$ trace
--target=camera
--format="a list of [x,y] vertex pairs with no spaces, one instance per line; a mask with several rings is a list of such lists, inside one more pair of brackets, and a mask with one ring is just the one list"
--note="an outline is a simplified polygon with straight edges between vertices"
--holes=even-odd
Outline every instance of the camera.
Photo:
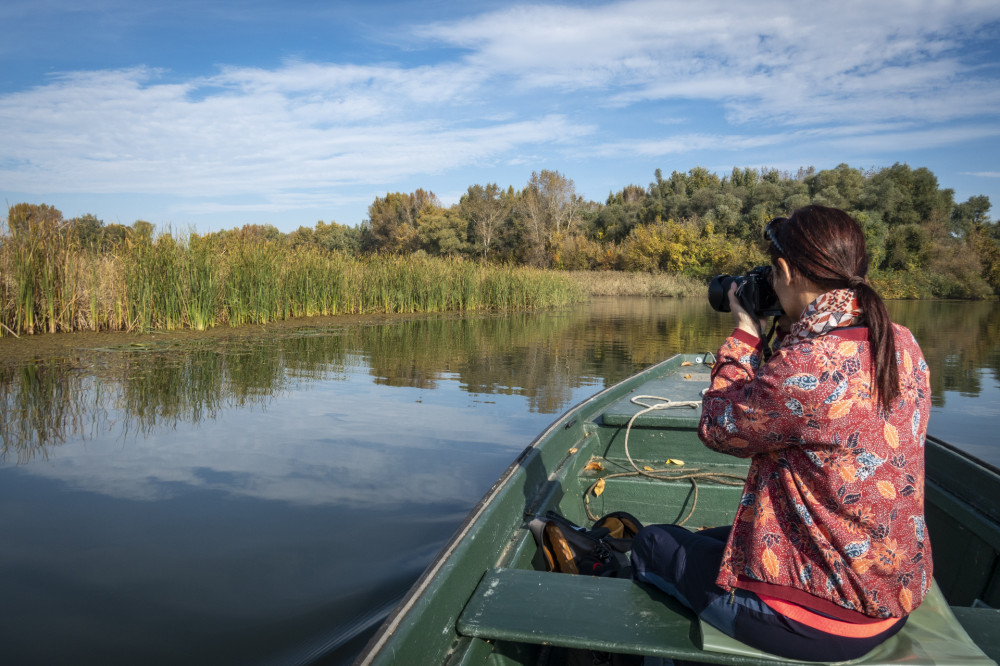
[[760,317],[780,316],[784,313],[771,282],[771,266],[759,266],[752,269],[742,276],[719,275],[713,278],[709,286],[708,297],[711,307],[718,312],[730,312],[730,305],[728,295],[730,287],[734,282],[738,285],[736,291],[736,297],[746,311]]

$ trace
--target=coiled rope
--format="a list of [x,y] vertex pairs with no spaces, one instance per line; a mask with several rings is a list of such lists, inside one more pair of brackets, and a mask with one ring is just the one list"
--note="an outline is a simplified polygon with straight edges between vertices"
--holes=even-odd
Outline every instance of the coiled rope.
[[[696,479],[700,479],[730,486],[742,486],[746,479],[737,475],[719,472],[701,472],[697,468],[678,473],[667,470],[657,472],[641,469],[634,461],[629,450],[629,435],[634,422],[641,416],[653,411],[685,407],[690,408],[700,408],[702,401],[673,401],[667,398],[649,395],[640,395],[631,397],[631,402],[644,408],[631,417],[626,427],[624,441],[624,448],[627,459],[635,471],[611,474],[603,476],[588,487],[584,494],[585,511],[590,520],[595,521],[599,519],[590,509],[590,497],[597,484],[607,479],[624,477],[643,476],[662,481],[673,481],[689,479],[693,487],[693,499],[691,507],[686,516],[675,524],[683,525],[693,514],[697,505],[699,488]],[[650,405],[642,400],[654,400],[659,402]]]

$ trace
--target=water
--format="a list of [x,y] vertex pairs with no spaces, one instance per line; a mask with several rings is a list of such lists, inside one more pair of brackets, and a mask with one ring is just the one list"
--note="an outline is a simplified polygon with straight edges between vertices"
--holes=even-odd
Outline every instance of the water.
[[[521,449],[562,411],[603,387],[679,351],[714,350],[730,327],[727,317],[709,312],[701,300],[605,299],[576,309],[532,314],[428,317],[378,323],[261,330],[259,334],[204,338],[153,336],[139,346],[117,344],[115,336],[78,338],[90,348],[46,352],[39,361],[0,364],[0,531],[0,643],[5,662],[22,664],[253,663],[347,663],[472,507]],[[1000,450],[991,435],[1000,425],[1000,306],[994,303],[892,303],[893,316],[915,332],[931,364],[934,407],[930,431],[1000,465]]]

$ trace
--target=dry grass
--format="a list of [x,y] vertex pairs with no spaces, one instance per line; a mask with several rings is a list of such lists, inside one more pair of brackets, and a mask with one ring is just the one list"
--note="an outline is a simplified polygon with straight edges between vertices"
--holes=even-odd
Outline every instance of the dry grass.
[[706,284],[702,281],[682,275],[660,273],[610,271],[567,271],[566,275],[590,296],[650,296],[673,297],[702,296],[706,293]]

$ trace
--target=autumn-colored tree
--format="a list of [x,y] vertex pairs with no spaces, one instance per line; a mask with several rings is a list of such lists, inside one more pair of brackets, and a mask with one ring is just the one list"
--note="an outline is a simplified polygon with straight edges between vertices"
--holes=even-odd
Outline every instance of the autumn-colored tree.
[[61,211],[51,206],[44,204],[17,203],[8,209],[7,224],[12,236],[31,229],[44,230],[49,233],[62,229],[65,225]]
[[576,194],[574,182],[557,171],[544,170],[540,172],[533,172],[527,186],[521,193],[519,209],[525,221],[530,245],[526,254],[529,262],[539,266],[548,266],[552,261],[548,253],[554,234],[570,234],[574,225],[580,220],[578,215],[583,199]]
[[400,193],[389,193],[384,197],[377,197],[368,210],[369,216],[362,226],[362,239],[363,249],[370,252],[381,251],[393,253],[410,253],[418,248],[417,220],[427,208],[441,205],[436,196],[431,192],[419,189],[412,194]]
[[500,233],[503,224],[507,222],[515,203],[515,195],[512,187],[505,191],[495,183],[490,183],[485,186],[476,185],[470,186],[460,200],[459,207],[461,215],[469,221],[476,246],[483,260],[487,259]]

